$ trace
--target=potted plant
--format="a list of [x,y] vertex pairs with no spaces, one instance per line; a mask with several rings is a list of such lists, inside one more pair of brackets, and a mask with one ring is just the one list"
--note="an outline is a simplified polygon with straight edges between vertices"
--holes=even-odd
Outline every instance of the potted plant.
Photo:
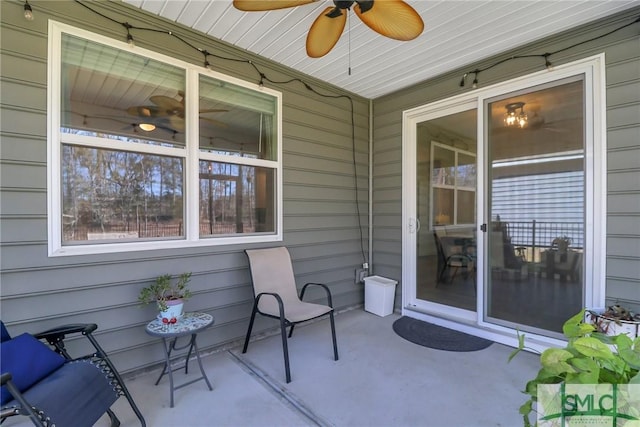
[[597,331],[612,336],[616,335],[623,332],[631,338],[640,337],[640,314],[636,314],[630,310],[618,304],[610,306],[606,309],[591,309],[586,311],[586,320],[594,325]]
[[161,275],[156,278],[155,283],[141,289],[138,300],[142,305],[156,302],[160,311],[160,315],[164,323],[175,323],[182,316],[184,301],[188,300],[191,296],[191,292],[187,286],[190,279],[191,272],[181,274],[175,282],[170,274]]
[[[597,331],[596,326],[585,321],[585,309],[565,322],[563,332],[568,341],[564,348],[548,348],[540,354],[541,368],[536,377],[527,382],[524,392],[530,397],[520,408],[525,426],[531,426],[529,416],[532,411],[544,409],[545,402],[541,402],[538,395],[538,386],[549,384],[573,385],[614,384],[640,384],[640,338],[633,339],[623,333],[613,336],[609,336]],[[519,345],[509,356],[509,361],[523,350],[536,351],[525,346],[525,335],[518,333]],[[638,412],[636,416],[640,417],[640,412],[636,409],[640,403],[640,396],[633,396],[635,400],[630,410]]]

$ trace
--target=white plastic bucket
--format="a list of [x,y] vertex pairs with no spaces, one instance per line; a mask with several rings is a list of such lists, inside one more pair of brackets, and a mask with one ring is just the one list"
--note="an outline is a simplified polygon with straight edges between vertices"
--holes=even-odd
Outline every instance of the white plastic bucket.
[[370,276],[364,278],[365,286],[365,311],[367,311],[382,317],[392,314],[394,309],[395,289],[398,281],[379,276]]

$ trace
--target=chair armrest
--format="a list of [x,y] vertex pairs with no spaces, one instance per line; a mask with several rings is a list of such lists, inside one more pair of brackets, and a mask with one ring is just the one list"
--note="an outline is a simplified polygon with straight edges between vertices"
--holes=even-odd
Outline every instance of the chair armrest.
[[38,339],[45,339],[48,341],[51,339],[57,340],[58,339],[64,339],[64,335],[75,333],[81,333],[84,335],[94,332],[97,328],[97,324],[71,324],[67,325],[64,325],[41,332],[33,335]]
[[278,293],[270,292],[262,292],[256,296],[255,301],[256,306],[257,308],[260,299],[265,295],[272,296],[275,298],[278,304],[279,308],[280,317],[284,318],[284,304],[281,297]]
[[457,253],[451,255],[446,258],[447,262],[451,260],[458,260],[469,261],[473,261],[473,259],[470,255],[461,253]]
[[12,376],[10,372],[4,372],[6,373],[2,373],[0,378],[1,382],[2,387],[3,386],[9,381],[12,379]]
[[300,294],[300,299],[302,300],[307,287],[311,285],[319,286],[323,288],[325,291],[327,295],[328,305],[329,307],[333,308],[332,300],[332,296],[329,288],[325,284],[319,283],[309,282],[311,283],[306,283],[303,287]]
[[[71,324],[67,325],[64,325],[41,332],[33,335],[36,339],[45,339],[50,345],[54,347],[55,351],[62,355],[69,360],[73,360],[73,359],[66,350],[64,341],[66,335],[80,333],[88,338],[100,356],[100,357],[104,357],[104,352],[95,340],[92,334],[97,328],[97,324]],[[83,357],[89,357],[89,355]]]

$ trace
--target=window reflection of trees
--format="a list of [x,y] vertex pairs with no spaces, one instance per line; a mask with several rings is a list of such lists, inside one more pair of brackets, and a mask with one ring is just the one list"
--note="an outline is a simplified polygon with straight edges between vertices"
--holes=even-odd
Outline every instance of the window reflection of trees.
[[62,177],[64,242],[89,240],[91,233],[108,233],[129,232],[123,236],[136,238],[175,237],[183,236],[183,160],[179,158],[131,152],[122,152],[68,145],[63,145],[63,172]]
[[[269,201],[264,184],[273,180],[271,170],[249,166],[215,162],[201,161],[200,165],[199,210],[200,236],[240,233],[252,233],[258,231],[273,231],[273,224],[267,224],[265,214],[267,210],[273,212],[273,206]],[[262,185],[256,185],[256,181],[262,182]],[[262,179],[256,177],[261,175]]]

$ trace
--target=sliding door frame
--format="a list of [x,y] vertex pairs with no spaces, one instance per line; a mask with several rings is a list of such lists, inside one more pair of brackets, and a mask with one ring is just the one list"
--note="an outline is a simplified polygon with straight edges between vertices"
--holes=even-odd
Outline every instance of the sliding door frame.
[[[416,131],[418,123],[477,107],[477,162],[478,168],[476,197],[477,209],[477,224],[488,224],[491,220],[487,216],[487,176],[485,163],[487,159],[487,137],[485,111],[486,101],[501,95],[582,74],[584,78],[585,112],[585,246],[584,307],[603,307],[605,303],[606,277],[606,171],[606,97],[605,58],[603,53],[555,67],[553,71],[544,70],[415,108],[403,112],[403,195],[402,218],[402,311],[403,315],[419,318],[497,341],[509,345],[517,345],[517,335],[514,329],[485,321],[484,297],[487,271],[486,264],[486,236],[479,229],[477,234],[478,272],[477,311],[473,312],[426,301],[416,300],[416,264],[417,232],[420,226],[417,216],[416,185]],[[542,335],[528,334],[542,348],[558,344],[560,340]]]

